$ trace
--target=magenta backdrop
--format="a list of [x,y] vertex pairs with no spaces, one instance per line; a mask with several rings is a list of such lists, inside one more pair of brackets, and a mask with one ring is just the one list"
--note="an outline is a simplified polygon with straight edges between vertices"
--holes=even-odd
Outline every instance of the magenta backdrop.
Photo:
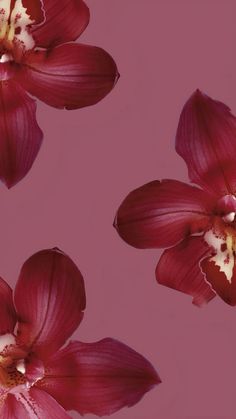
[[80,41],[104,47],[117,61],[121,77],[114,91],[98,105],[79,111],[59,111],[42,104],[38,105],[38,120],[44,132],[44,143],[32,170],[26,178],[9,192],[3,185],[0,190],[1,209],[0,274],[14,286],[21,265],[28,256],[39,249],[56,246],[67,252],[75,261],[84,275],[87,293],[87,307],[84,321],[76,335],[80,340],[93,341],[108,336],[118,338],[146,356],[156,367],[163,381],[161,385],[152,391],[134,408],[122,410],[113,416],[118,419],[236,419],[235,392],[236,311],[217,299],[201,310],[192,306],[190,298],[155,283],[154,271],[160,252],[154,250],[140,251],[126,245],[117,235],[111,224],[117,208],[128,192],[146,182],[159,178],[188,179],[184,163],[174,150],[174,139],[180,111],[187,98],[197,88],[227,103],[236,114],[236,1],[230,0],[86,0],[91,10],[91,22]]

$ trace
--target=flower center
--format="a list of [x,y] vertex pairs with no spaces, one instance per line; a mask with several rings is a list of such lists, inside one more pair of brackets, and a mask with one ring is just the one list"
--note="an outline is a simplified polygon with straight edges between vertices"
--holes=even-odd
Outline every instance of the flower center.
[[232,223],[235,221],[236,209],[236,197],[233,195],[225,195],[219,199],[217,203],[216,210],[217,213],[222,219],[225,223]]
[[23,0],[0,0],[0,39],[2,55],[7,51],[11,51],[16,47],[22,50],[29,50],[33,48],[35,44],[34,40],[30,32],[30,27],[34,22],[34,21],[27,12],[27,9],[23,5]]
[[236,213],[236,197],[233,195],[226,195],[221,197],[217,203],[216,210],[217,215],[214,220],[212,228],[205,233],[204,238],[207,243],[213,250],[214,254],[210,260],[212,262],[219,268],[220,272],[224,273],[226,278],[231,285],[235,263],[236,243],[236,221],[235,217]]
[[4,357],[0,356],[0,383],[1,387],[11,388],[21,384],[25,384],[26,383],[26,379],[22,368],[18,362],[22,363],[23,361],[22,360],[17,362],[16,362],[10,357]]
[[26,372],[24,358],[25,352],[20,349],[16,346],[14,336],[10,334],[0,336],[0,387],[9,388],[16,387],[14,386],[26,383],[25,370]]

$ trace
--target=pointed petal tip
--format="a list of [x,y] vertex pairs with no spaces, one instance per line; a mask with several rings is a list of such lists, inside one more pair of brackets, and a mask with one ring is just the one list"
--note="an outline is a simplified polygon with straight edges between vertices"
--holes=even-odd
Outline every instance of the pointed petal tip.
[[121,76],[119,72],[118,73],[118,69],[116,69],[116,71],[114,85],[115,86],[118,81],[119,80]]
[[186,106],[188,103],[195,104],[197,104],[196,105],[206,101],[206,99],[210,99],[209,98],[204,92],[202,92],[198,87],[191,95],[188,100],[187,99]]
[[200,95],[200,96],[205,94],[198,88],[197,88],[195,92],[196,95]]
[[3,184],[7,187],[8,191],[9,190],[19,182],[11,182],[6,179],[2,179]]
[[113,225],[113,227],[117,230],[118,229],[117,220],[117,216],[118,218],[117,212],[114,218]]
[[5,187],[9,190],[18,184],[23,178],[21,177],[22,178],[13,179],[3,178],[2,176],[1,180]]
[[184,160],[187,165],[190,181],[198,185],[213,194],[219,196],[234,193],[236,182],[235,166],[236,158],[236,149],[235,145],[236,131],[236,119],[227,105],[220,101],[212,98],[198,89],[192,95],[185,104],[181,113],[176,135],[175,147],[177,152]]
[[154,368],[153,366],[152,369],[152,370],[149,376],[150,385],[150,389],[153,388],[158,385],[162,383],[162,381],[157,372]]
[[[183,109],[184,110],[187,106],[189,104],[193,105],[194,104],[198,106],[204,106],[204,104],[209,107],[209,111],[214,109],[215,106],[219,106],[223,112],[223,110],[230,112],[231,112],[231,109],[224,103],[218,100],[214,99],[204,92],[197,88],[187,101]],[[206,108],[206,111],[208,111],[208,108]]]

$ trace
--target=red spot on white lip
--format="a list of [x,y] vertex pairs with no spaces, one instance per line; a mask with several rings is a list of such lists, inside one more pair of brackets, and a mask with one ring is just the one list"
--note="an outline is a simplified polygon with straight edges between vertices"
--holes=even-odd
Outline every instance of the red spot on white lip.
[[232,278],[233,274],[234,264],[234,254],[232,246],[233,246],[233,240],[231,236],[224,236],[220,237],[212,230],[210,230],[205,233],[204,238],[207,244],[212,247],[214,251],[214,255],[210,259],[215,265],[219,267],[220,272],[224,273],[227,280],[231,283]]

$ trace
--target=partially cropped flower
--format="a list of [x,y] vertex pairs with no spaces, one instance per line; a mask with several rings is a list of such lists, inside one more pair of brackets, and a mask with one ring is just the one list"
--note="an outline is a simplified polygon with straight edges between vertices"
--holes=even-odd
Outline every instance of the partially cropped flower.
[[38,153],[42,140],[43,135],[36,121],[36,108],[35,101],[28,94],[35,96],[49,105],[58,108],[75,109],[95,104],[107,95],[116,83],[118,76],[116,65],[110,55],[100,48],[71,42],[78,38],[86,27],[89,21],[89,11],[83,0],[0,0],[0,79],[1,83],[0,100],[0,178],[9,188],[22,179],[29,171]]
[[28,259],[23,266],[16,286],[13,303],[12,290],[4,280],[0,278],[0,417],[11,419],[65,419],[70,417],[66,411],[75,410],[82,414],[89,413],[101,416],[110,414],[126,406],[131,406],[138,402],[147,391],[160,382],[158,375],[150,363],[142,356],[124,344],[109,337],[95,343],[83,343],[76,341],[70,341],[67,346],[63,346],[81,322],[86,303],[84,284],[80,271],[71,259],[57,248],[38,252]]
[[128,243],[137,248],[152,248],[167,247],[160,259],[156,271],[157,281],[164,285],[191,295],[194,304],[200,305],[211,300],[217,293],[226,303],[236,306],[236,265],[235,261],[236,247],[236,119],[231,113],[229,108],[222,103],[213,100],[199,91],[195,91],[184,107],[179,122],[176,140],[176,151],[187,163],[190,181],[198,185],[203,189],[174,180],[153,181],[131,192],[121,205],[116,216],[115,225],[121,237]]

